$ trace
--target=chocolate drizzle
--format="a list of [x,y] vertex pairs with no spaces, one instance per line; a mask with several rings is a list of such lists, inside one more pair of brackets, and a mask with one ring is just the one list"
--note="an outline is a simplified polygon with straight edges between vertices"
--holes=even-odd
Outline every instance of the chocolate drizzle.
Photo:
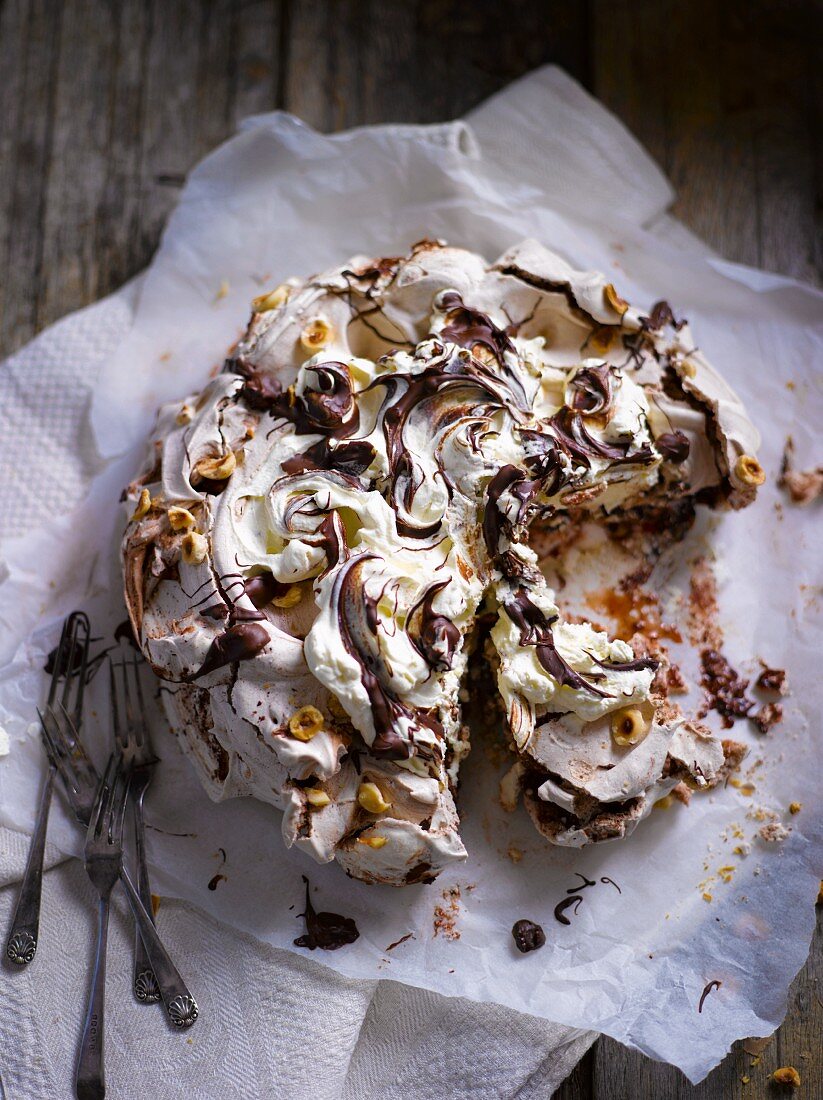
[[450,584],[450,579],[431,585],[421,598],[411,609],[406,620],[413,625],[408,631],[410,641],[434,671],[446,671],[451,668],[454,654],[460,641],[460,631],[448,618],[433,611],[432,605],[434,598]]
[[[427,712],[410,708],[382,683],[379,675],[383,667],[376,644],[366,605],[364,584],[361,575],[366,561],[378,559],[374,553],[364,553],[350,560],[336,575],[331,602],[336,606],[341,639],[347,651],[359,665],[361,682],[369,698],[375,735],[371,750],[374,755],[394,759],[407,759],[414,753],[415,731],[426,725],[441,740],[443,733],[439,721]],[[405,738],[398,727],[401,718],[406,720]]]
[[584,690],[603,698],[610,698],[609,694],[600,690],[586,680],[567,664],[555,647],[551,627],[557,620],[557,615],[548,620],[542,610],[533,603],[525,589],[521,587],[514,594],[512,598],[504,601],[504,608],[509,617],[520,631],[520,645],[525,646],[535,646],[538,661],[549,675],[553,677],[559,684],[578,690]]
[[330,912],[316,912],[311,902],[309,881],[306,876],[302,876],[305,886],[306,895],[304,917],[307,932],[293,940],[295,945],[313,950],[319,948],[325,950],[335,950],[354,942],[359,938],[359,932],[354,919]]
[[613,385],[614,377],[610,366],[606,364],[596,367],[588,367],[578,370],[569,384],[572,391],[571,407],[574,411],[587,416],[604,414],[610,409],[613,399]]

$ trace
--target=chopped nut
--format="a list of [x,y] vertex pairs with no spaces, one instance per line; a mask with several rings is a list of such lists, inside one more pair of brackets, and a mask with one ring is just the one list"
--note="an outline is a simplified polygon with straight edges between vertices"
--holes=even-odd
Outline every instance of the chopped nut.
[[300,741],[307,742],[313,738],[324,726],[324,718],[321,712],[315,707],[311,705],[302,707],[292,715],[289,721],[289,728],[292,735]]
[[237,465],[235,453],[229,450],[226,454],[204,458],[195,463],[194,472],[201,477],[211,480],[224,480],[231,476]]
[[331,803],[331,799],[327,792],[319,788],[304,788],[304,794],[307,802],[314,808],[321,808]]
[[523,857],[523,851],[514,845],[510,845],[507,853],[510,860],[515,863],[519,863]]
[[622,317],[627,312],[629,305],[616,291],[612,283],[608,283],[604,288],[604,298],[608,306]]
[[635,745],[643,741],[651,728],[651,720],[645,717],[638,707],[627,707],[612,713],[611,718],[611,731],[614,742],[621,746]]
[[357,838],[358,843],[368,846],[373,849],[381,849],[387,842],[388,838],[383,836],[362,836]]
[[131,517],[132,522],[140,519],[147,514],[151,506],[151,496],[148,488],[142,488],[137,505]]
[[610,348],[614,342],[617,336],[619,331],[616,327],[608,325],[600,325],[592,331],[586,343],[593,350],[601,354],[605,354]]
[[181,545],[182,555],[183,560],[186,564],[193,565],[202,563],[206,558],[208,551],[208,539],[201,533],[194,531],[190,531],[183,537]]
[[697,371],[697,369],[694,363],[687,359],[680,364],[680,371],[683,376],[689,378],[695,378]]
[[287,301],[291,291],[291,287],[284,282],[265,294],[258,296],[253,299],[251,304],[254,312],[261,313],[279,308],[283,304]]
[[182,426],[191,422],[193,418],[193,409],[187,404],[183,404],[175,419],[178,426]]
[[785,1066],[775,1070],[772,1075],[772,1079],[775,1083],[788,1086],[794,1089],[800,1088],[801,1083],[801,1079],[797,1070],[792,1066]]
[[753,486],[760,486],[765,482],[766,478],[765,472],[756,458],[748,455],[740,455],[737,460],[734,467],[734,473],[738,480],[746,485]]
[[360,784],[357,796],[358,803],[365,810],[370,813],[377,814],[382,813],[390,808],[391,804],[385,800],[380,789],[374,782],[365,781]]
[[193,514],[185,508],[177,506],[171,506],[168,510],[168,516],[170,525],[173,531],[184,531],[189,530],[195,526],[196,520]]
[[792,815],[796,815],[801,811],[802,807],[802,803],[796,801],[792,801],[789,806],[789,811]]
[[316,318],[303,329],[300,338],[301,345],[308,352],[313,353],[321,349],[330,341],[332,333],[331,326],[321,318]]
[[333,717],[343,720],[349,720],[349,716],[347,712],[336,695],[332,694],[329,697],[327,702],[328,708]]
[[299,585],[292,585],[284,594],[273,598],[271,602],[275,607],[286,609],[294,606],[299,603],[302,597],[302,590]]

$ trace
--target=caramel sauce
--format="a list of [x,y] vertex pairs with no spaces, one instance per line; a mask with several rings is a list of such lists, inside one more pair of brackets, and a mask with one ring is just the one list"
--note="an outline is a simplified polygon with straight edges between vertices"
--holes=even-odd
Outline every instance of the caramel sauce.
[[634,634],[639,633],[651,641],[666,639],[678,643],[682,641],[682,635],[676,627],[662,620],[659,602],[654,594],[641,586],[620,587],[600,589],[587,595],[586,602],[593,609],[607,615],[616,626],[615,637],[628,642]]

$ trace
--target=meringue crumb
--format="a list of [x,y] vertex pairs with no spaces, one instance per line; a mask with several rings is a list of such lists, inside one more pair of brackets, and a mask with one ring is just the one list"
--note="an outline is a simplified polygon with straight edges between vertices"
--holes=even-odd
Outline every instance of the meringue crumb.
[[768,843],[774,843],[783,841],[788,837],[790,830],[779,822],[773,821],[761,827],[758,832],[760,837]]

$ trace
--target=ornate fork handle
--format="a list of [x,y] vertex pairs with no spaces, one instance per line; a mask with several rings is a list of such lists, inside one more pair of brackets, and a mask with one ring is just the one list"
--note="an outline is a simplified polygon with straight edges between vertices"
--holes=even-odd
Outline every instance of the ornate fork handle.
[[50,766],[41,796],[35,829],[31,841],[25,870],[6,946],[7,957],[15,964],[23,966],[31,962],[35,955],[38,943],[44,857],[48,820],[56,772],[55,766]]
[[[145,828],[143,810],[143,798],[150,779],[150,774],[135,787],[134,780],[132,791],[137,863],[137,891],[143,906],[153,922],[152,911],[151,892],[147,866],[145,846]],[[161,999],[160,990],[138,926],[135,933],[133,987],[136,998],[143,1003],[156,1003]]]
[[151,918],[127,872],[123,869],[121,873],[121,879],[126,889],[134,916],[170,1020],[176,1028],[189,1028],[198,1017],[198,1006],[172,961],[161,941]]
[[98,937],[91,992],[81,1045],[76,1077],[76,1095],[79,1100],[98,1100],[105,1096],[104,1057],[104,1035],[106,956],[107,935],[109,919],[110,895],[106,894],[100,897],[98,916]]

